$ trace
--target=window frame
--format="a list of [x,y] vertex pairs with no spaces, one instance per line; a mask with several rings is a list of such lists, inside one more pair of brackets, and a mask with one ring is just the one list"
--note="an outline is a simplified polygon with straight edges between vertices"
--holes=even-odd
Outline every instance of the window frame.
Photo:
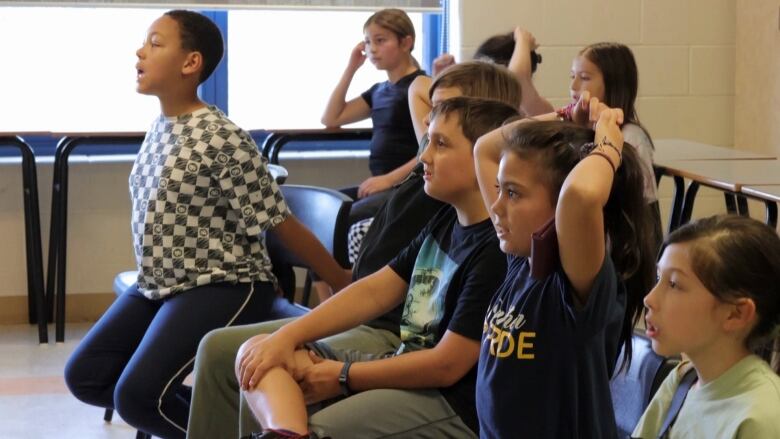
[[[229,87],[228,74],[228,59],[229,50],[225,50],[224,58],[215,71],[198,89],[198,93],[201,99],[222,109],[227,112],[229,107],[228,96]],[[423,69],[430,73],[433,60],[441,54],[442,24],[442,11],[437,12],[423,12],[423,33],[426,37],[422,41],[423,53]],[[305,145],[300,142],[291,142],[286,150],[299,152],[329,150],[345,150],[350,151],[368,149],[367,141],[362,145],[358,142],[349,142],[342,144],[335,144],[331,142],[309,142]],[[44,134],[21,135],[25,141],[32,147],[37,157],[53,157],[60,139]],[[228,18],[229,9],[198,10],[214,21],[220,29],[223,35],[225,47],[229,47],[228,32],[229,23]],[[114,146],[110,148],[95,146],[82,148],[79,155],[116,155],[137,154],[138,148],[124,146],[122,147]],[[259,146],[269,133],[258,130],[253,132],[253,137]],[[0,152],[0,157],[14,157],[17,153],[11,149],[2,148]],[[69,6],[66,4],[58,4],[55,6]],[[16,6],[25,6],[17,3]],[[248,129],[253,127],[244,127]]]

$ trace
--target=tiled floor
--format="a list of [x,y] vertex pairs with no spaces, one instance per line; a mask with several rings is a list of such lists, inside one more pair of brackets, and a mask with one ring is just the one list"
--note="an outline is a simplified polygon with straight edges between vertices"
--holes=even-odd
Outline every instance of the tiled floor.
[[90,324],[73,324],[67,326],[65,344],[38,345],[36,327],[27,325],[0,326],[0,439],[76,438],[81,439],[130,439],[135,437],[136,431],[125,423],[115,414],[112,423],[104,423],[103,418],[104,410],[81,403],[68,392],[63,379],[63,367],[68,357],[88,329]]

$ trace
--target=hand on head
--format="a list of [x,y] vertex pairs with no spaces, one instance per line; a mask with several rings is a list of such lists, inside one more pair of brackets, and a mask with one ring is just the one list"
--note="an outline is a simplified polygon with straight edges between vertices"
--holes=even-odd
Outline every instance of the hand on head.
[[364,41],[360,41],[352,50],[350,56],[349,63],[349,67],[356,70],[362,66],[366,59],[365,47],[366,45]]
[[525,46],[528,52],[536,50],[539,46],[533,34],[526,30],[518,26],[514,29],[513,34],[516,44]]
[[432,73],[434,77],[438,76],[443,70],[452,65],[456,64],[454,56],[447,53],[445,53],[435,58],[432,64]]
[[594,141],[597,143],[611,144],[615,149],[619,156],[622,156],[623,140],[623,136],[620,126],[623,122],[623,113],[621,109],[609,108],[604,103],[599,102],[597,98],[592,98],[590,104],[590,121],[595,124],[595,137]]

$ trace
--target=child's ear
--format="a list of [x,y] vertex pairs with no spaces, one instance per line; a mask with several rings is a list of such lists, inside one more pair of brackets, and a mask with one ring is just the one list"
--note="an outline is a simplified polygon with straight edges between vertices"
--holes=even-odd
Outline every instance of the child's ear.
[[401,46],[402,48],[411,52],[412,48],[414,44],[414,40],[412,36],[407,35],[401,39]]
[[203,57],[201,53],[196,51],[192,51],[194,52],[189,52],[185,59],[184,63],[182,67],[182,74],[185,75],[199,74],[203,67]]
[[730,311],[724,323],[724,329],[730,332],[743,332],[747,335],[753,327],[757,318],[755,302],[751,298],[742,297],[730,304]]

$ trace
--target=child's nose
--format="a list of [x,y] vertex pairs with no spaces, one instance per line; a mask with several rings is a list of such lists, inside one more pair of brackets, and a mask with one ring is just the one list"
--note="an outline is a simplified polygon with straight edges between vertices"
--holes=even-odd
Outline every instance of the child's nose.
[[502,196],[498,196],[500,197],[497,197],[494,203],[490,206],[490,210],[493,215],[496,216],[500,216],[503,208],[502,203]]
[[652,288],[650,292],[644,297],[643,302],[646,309],[653,309],[655,304],[657,285],[656,286]]
[[430,164],[430,157],[429,159],[430,151],[430,141],[423,150],[419,158],[420,162],[424,163],[425,164]]

